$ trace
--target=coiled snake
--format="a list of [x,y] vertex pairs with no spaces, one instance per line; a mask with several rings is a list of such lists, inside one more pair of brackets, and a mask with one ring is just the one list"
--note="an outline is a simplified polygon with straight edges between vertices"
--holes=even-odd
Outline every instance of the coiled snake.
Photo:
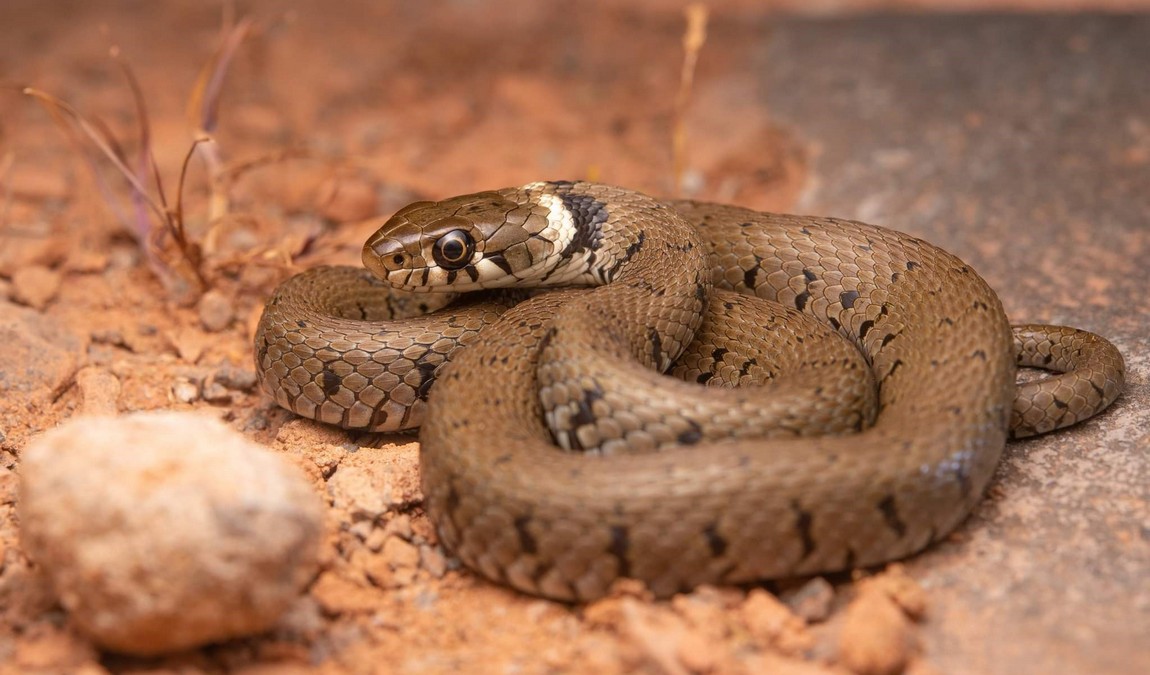
[[[351,268],[319,268],[285,282],[266,306],[254,344],[262,386],[283,406],[305,416],[351,428],[396,430],[420,425],[424,503],[444,544],[475,571],[523,591],[568,601],[598,598],[618,576],[640,578],[661,597],[703,583],[733,583],[865,566],[915,553],[950,532],[981,499],[1009,434],[1030,435],[1085,419],[1114,401],[1124,385],[1123,361],[1112,344],[1090,333],[1048,325],[1010,328],[996,293],[963,261],[917,238],[874,226],[836,219],[777,215],[704,203],[658,201],[629,190],[590,183],[544,182],[407,206],[391,218],[364,246],[364,263],[382,282]],[[469,291],[514,286],[593,286],[518,299],[492,292],[431,314],[390,322],[377,321],[405,303],[419,313],[446,303],[445,294],[392,295],[386,285],[409,290]],[[1024,385],[1015,384],[1018,363],[1067,373]],[[671,365],[687,383],[660,375]],[[764,386],[723,389],[750,381]]]

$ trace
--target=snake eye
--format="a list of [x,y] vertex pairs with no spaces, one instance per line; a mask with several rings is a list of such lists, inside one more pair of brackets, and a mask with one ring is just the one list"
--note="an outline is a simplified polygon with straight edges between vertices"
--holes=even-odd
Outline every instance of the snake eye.
[[441,267],[448,270],[454,270],[466,267],[475,251],[475,241],[467,231],[457,229],[448,232],[434,242],[432,252],[434,261]]

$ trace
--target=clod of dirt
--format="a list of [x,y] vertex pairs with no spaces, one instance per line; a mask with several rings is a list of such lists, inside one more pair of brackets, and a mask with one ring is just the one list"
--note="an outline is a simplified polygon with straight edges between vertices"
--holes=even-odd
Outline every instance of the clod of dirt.
[[52,269],[38,265],[30,265],[17,270],[12,277],[12,298],[16,301],[38,310],[44,309],[50,301],[55,298],[60,288],[62,281],[61,275]]
[[22,453],[19,511],[23,548],[42,567],[76,627],[105,649],[139,655],[151,655],[264,631],[273,625],[315,573],[324,512],[311,484],[288,461],[250,442],[215,420],[195,415],[172,413],[144,413],[116,418],[80,418],[36,438]]
[[901,566],[892,565],[888,572],[859,582],[856,596],[846,609],[839,638],[839,662],[850,670],[861,675],[892,675],[904,672],[911,661],[919,652],[920,647],[911,619],[921,617],[926,611],[924,594],[916,582],[905,574]]

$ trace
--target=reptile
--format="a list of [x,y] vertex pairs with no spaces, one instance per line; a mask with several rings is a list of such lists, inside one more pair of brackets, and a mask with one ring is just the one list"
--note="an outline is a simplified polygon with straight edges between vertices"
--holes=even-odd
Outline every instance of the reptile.
[[[257,371],[265,389],[280,405],[304,416],[354,429],[397,430],[420,427],[420,465],[424,504],[442,543],[475,572],[522,591],[569,602],[602,597],[618,577],[638,578],[660,598],[703,584],[732,584],[863,567],[911,555],[952,532],[982,498],[1007,440],[1060,428],[1092,416],[1115,400],[1125,384],[1122,356],[1108,340],[1079,329],[1033,324],[1011,327],[995,291],[959,258],[908,234],[849,220],[758,212],[730,205],[659,200],[628,189],[586,182],[551,181],[405,206],[363,245],[364,270],[340,266],[312,269],[285,282],[267,303],[254,341]],[[1056,371],[1044,380],[1017,382],[1019,365]]]

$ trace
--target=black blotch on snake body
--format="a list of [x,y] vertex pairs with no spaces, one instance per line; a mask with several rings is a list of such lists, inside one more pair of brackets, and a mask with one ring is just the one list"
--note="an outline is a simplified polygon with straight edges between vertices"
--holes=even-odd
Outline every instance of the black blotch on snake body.
[[700,384],[704,384],[713,378],[713,374],[709,372],[704,372],[697,376],[696,382]]
[[906,268],[908,271],[912,271],[921,266],[919,262],[913,261],[907,261]]
[[513,269],[510,263],[506,259],[502,252],[495,252],[490,254],[485,255],[485,258],[494,264],[507,274],[509,275],[513,275]]
[[662,359],[662,350],[661,337],[658,331],[652,326],[649,330],[649,337],[651,344],[651,352],[653,365],[657,368],[660,367]]
[[987,361],[987,355],[985,351],[981,349],[977,349],[972,353],[972,357],[978,358],[984,361]]
[[596,420],[592,407],[595,401],[601,400],[604,394],[602,389],[596,388],[594,389],[585,389],[583,392],[583,398],[577,402],[577,410],[571,421],[576,427],[595,424]]
[[[557,332],[557,327],[550,327],[539,341],[539,351],[545,350],[553,339]],[[521,322],[522,325],[525,322]]]
[[1068,404],[1055,396],[1052,400],[1054,406],[1060,409],[1068,409]]
[[320,375],[321,383],[321,388],[326,396],[334,396],[339,390],[341,383],[341,378],[334,372],[330,370],[325,366]]
[[798,500],[793,500],[791,506],[796,518],[795,529],[799,535],[803,548],[802,558],[804,559],[814,552],[815,548],[815,544],[811,529],[813,522],[813,518],[810,512],[803,509]]
[[721,347],[716,347],[712,352],[711,356],[713,360],[717,363],[721,362],[724,355],[730,351],[728,349]]
[[676,440],[679,444],[689,446],[697,443],[703,438],[701,426],[692,420],[687,420],[689,427],[678,435]]
[[522,551],[527,554],[534,554],[538,551],[537,543],[533,535],[528,531],[528,525],[532,519],[528,516],[520,516],[514,519],[514,525]]
[[860,324],[859,331],[859,340],[865,339],[865,337],[869,331],[874,325],[874,321],[869,319],[864,321]]
[[601,225],[608,219],[609,212],[606,205],[589,195],[577,194],[562,188],[556,192],[564,206],[571,215],[575,229],[575,233],[560,255],[565,259],[585,250],[592,250],[600,248],[603,234]]
[[426,401],[429,395],[435,379],[435,374],[438,364],[429,363],[425,361],[420,361],[416,363],[416,368],[420,375],[420,383],[416,390],[417,395],[420,400]]
[[[646,239],[645,232],[641,230],[638,234],[637,240],[629,245],[624,254],[615,261],[610,268],[606,269],[602,275],[605,281],[609,282],[613,281],[621,267],[631,259],[636,254],[641,250]],[[589,265],[593,258],[593,254],[588,260]]]
[[752,357],[746,361],[740,369],[740,377],[745,377],[749,373],[750,369],[758,365],[756,358]]
[[756,266],[746,270],[744,273],[744,285],[749,289],[754,289],[755,287],[756,278],[759,268]]
[[859,292],[855,290],[849,290],[841,293],[840,296],[840,301],[844,309],[852,309],[855,302],[860,296]]
[[714,557],[719,557],[723,555],[727,549],[728,543],[718,531],[716,523],[709,523],[704,532],[704,536],[706,537],[708,545]]
[[622,261],[625,262],[641,250],[646,238],[645,231],[639,230],[636,241],[635,241],[629,245],[624,254]]
[[807,289],[796,295],[795,301],[795,305],[798,310],[803,311],[810,297],[810,293]]
[[305,328],[307,327],[307,323],[303,320],[297,320],[296,323],[299,328]]
[[903,361],[900,359],[896,359],[892,364],[890,368],[882,378],[883,382],[884,381],[889,378],[903,365]]
[[804,268],[802,271],[808,285],[809,283],[819,280],[817,274],[808,268]]
[[611,540],[608,551],[616,560],[618,565],[618,575],[626,577],[631,576],[630,563],[627,556],[631,545],[630,540],[629,531],[626,526],[616,525],[611,525],[610,530]]
[[887,526],[897,534],[901,539],[906,533],[908,528],[898,512],[896,501],[893,496],[887,496],[877,505]]

